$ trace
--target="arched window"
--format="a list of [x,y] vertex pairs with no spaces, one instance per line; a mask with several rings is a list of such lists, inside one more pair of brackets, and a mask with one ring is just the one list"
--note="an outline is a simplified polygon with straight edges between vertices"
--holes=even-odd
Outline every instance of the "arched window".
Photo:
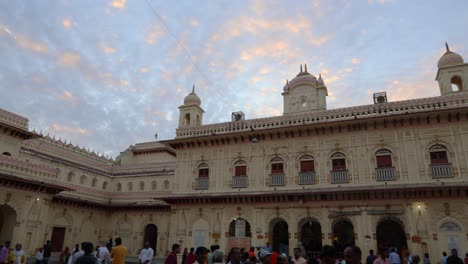
[[463,91],[463,83],[461,78],[459,77],[461,76],[455,76],[451,78],[451,87],[453,92]]
[[375,153],[376,159],[376,164],[377,168],[392,167],[392,152],[387,149],[380,149]]
[[300,172],[314,172],[315,170],[314,159],[312,156],[308,155],[305,155],[300,158]]
[[247,175],[246,171],[247,169],[247,163],[241,159],[234,164],[234,176],[245,176]]
[[435,144],[429,148],[430,155],[431,165],[444,164],[449,164],[447,155],[447,151],[446,147],[440,144]]
[[188,113],[186,113],[184,120],[184,124],[186,125],[190,125],[190,114]]
[[67,181],[70,182],[73,180],[74,174],[75,173],[71,172],[67,175]]
[[152,190],[157,190],[157,182],[156,181],[152,181]]
[[204,163],[203,163],[198,166],[198,178],[208,178],[209,176],[209,168],[208,164]]
[[338,153],[334,153],[331,157],[332,163],[332,171],[336,171],[347,170],[346,167],[346,157],[343,153],[337,152]]
[[196,123],[197,125],[201,125],[201,122],[200,117],[198,114],[196,117]]
[[2,154],[7,156],[11,156],[11,153],[7,152],[3,152]]
[[129,191],[133,191],[133,183],[132,182],[128,182],[127,187],[128,185],[128,189]]
[[97,179],[95,178],[93,178],[92,183],[92,187],[96,187],[97,181]]
[[284,161],[283,159],[279,157],[275,157],[270,161],[271,167],[271,174],[283,174],[284,172]]
[[167,190],[169,189],[170,185],[169,181],[167,180],[165,180],[164,183],[164,189]]
[[87,177],[84,175],[83,174],[80,178],[80,184],[84,185],[86,182]]
[[229,237],[251,237],[251,228],[249,222],[242,218],[236,218],[230,222],[229,229]]
[[462,228],[461,230],[460,226],[453,222],[447,222],[443,223],[440,227],[440,230],[443,231],[462,231]]
[[145,187],[145,185],[143,181],[141,181],[140,184],[140,190],[143,191]]
[[117,191],[120,191],[118,192],[122,191],[122,184],[121,183],[117,183]]
[[105,190],[107,189],[108,183],[106,180],[104,183],[103,181],[102,189]]

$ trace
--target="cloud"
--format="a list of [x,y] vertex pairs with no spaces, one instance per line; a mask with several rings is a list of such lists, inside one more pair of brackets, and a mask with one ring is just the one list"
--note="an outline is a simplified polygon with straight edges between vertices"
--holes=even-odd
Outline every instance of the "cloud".
[[62,25],[66,28],[67,28],[71,27],[72,23],[69,19],[63,19],[62,21]]
[[327,35],[322,35],[324,36],[315,37],[315,36],[308,38],[308,43],[315,46],[321,46],[327,43],[330,37]]
[[126,5],[127,0],[112,0],[110,4],[109,5],[117,9],[124,9]]
[[352,64],[356,65],[361,63],[361,60],[357,58],[352,58],[351,61]]
[[75,106],[79,104],[79,102],[78,98],[75,97],[72,93],[68,91],[64,91],[63,93],[57,95],[56,98],[61,101],[63,101],[72,105]]
[[191,18],[189,22],[192,27],[198,27],[200,24],[200,22],[195,18]]
[[155,24],[150,27],[150,28],[146,30],[146,35],[147,35],[146,39],[146,43],[149,45],[153,45],[154,44],[165,35],[165,31],[161,24]]
[[5,35],[3,34],[7,34],[13,36],[9,28],[0,24],[0,36]]
[[47,53],[48,51],[48,46],[42,42],[36,41],[25,35],[19,35],[16,37],[16,41],[19,46],[25,49],[31,50],[38,53]]
[[99,45],[100,49],[104,51],[107,54],[112,54],[116,52],[117,50],[111,46],[106,43],[100,43]]
[[140,73],[144,74],[148,73],[149,69],[146,67],[140,67],[139,70]]
[[66,51],[68,52],[63,52],[58,55],[58,64],[64,66],[69,67],[78,66],[81,61],[81,57],[77,53],[70,51]]
[[48,130],[53,133],[65,133],[70,134],[89,135],[90,133],[90,131],[88,129],[79,127],[75,127],[71,126],[63,125],[55,123],[50,126]]

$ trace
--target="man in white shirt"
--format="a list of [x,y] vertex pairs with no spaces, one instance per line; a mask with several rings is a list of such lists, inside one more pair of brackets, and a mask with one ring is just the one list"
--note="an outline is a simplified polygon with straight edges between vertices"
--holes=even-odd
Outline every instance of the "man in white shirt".
[[149,242],[145,242],[144,247],[141,252],[139,258],[139,263],[144,264],[151,264],[154,256],[154,252],[152,248],[149,246]]
[[392,248],[391,253],[389,255],[389,259],[391,264],[401,264],[401,260],[399,255],[398,254],[397,252],[396,254],[396,249],[394,248]]
[[102,247],[99,247],[97,252],[98,264],[109,264],[111,263],[110,252],[108,248],[109,247],[104,246],[100,246]]

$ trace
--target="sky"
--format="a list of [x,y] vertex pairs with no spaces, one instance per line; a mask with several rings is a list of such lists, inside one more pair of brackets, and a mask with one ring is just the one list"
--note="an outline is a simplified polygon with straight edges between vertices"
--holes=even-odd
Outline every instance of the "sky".
[[283,115],[282,86],[298,74],[300,64],[307,64],[309,72],[315,76],[322,75],[329,92],[327,100],[328,109],[372,104],[372,93],[386,91],[389,101],[403,100],[441,95],[435,78],[438,60],[445,51],[445,41],[452,50],[468,58],[468,38],[465,15],[468,11],[468,0],[437,1],[419,0],[347,0],[231,1],[203,0],[197,1],[119,0],[20,0],[0,2],[0,108],[29,118],[29,128],[114,157],[134,143],[152,141],[158,132],[158,140],[173,139],[178,123],[179,107],[194,84],[205,111],[202,123],[207,124],[230,121],[231,112],[243,111],[248,119]]

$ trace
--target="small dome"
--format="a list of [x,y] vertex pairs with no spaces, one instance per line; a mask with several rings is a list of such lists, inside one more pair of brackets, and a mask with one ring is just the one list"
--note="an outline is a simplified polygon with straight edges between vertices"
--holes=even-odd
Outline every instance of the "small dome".
[[195,92],[195,87],[193,87],[193,89],[191,93],[187,95],[184,99],[184,105],[195,105],[200,106],[201,104],[201,100]]
[[305,71],[302,71],[302,64],[301,67],[299,74],[289,82],[287,82],[285,86],[283,88],[284,92],[290,90],[299,85],[306,84],[308,84],[314,87],[316,87],[317,82],[317,78],[309,73],[308,71],[307,73],[307,66],[305,66]]
[[462,56],[449,50],[448,46],[446,43],[446,48],[447,50],[441,58],[439,59],[438,64],[438,68],[440,68],[457,65],[464,64],[464,60]]

